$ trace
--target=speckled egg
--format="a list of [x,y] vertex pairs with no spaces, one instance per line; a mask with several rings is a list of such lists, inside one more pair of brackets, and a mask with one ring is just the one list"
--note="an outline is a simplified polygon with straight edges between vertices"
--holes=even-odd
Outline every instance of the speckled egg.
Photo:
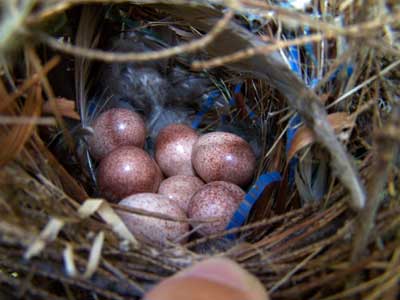
[[244,199],[245,195],[246,194],[244,190],[237,185],[230,182],[222,181],[216,181],[208,183],[208,185],[220,185],[224,187],[229,190],[237,202],[239,203]]
[[168,178],[161,182],[158,193],[168,197],[172,201],[178,204],[178,206],[187,212],[190,200],[194,193],[201,188],[205,183],[197,177],[193,176],[185,175],[176,175]]
[[228,224],[234,213],[239,206],[240,200],[238,201],[237,189],[241,188],[237,187],[234,192],[233,189],[222,184],[209,183],[205,185],[193,195],[189,205],[188,214],[189,218],[198,219],[204,219],[217,218],[217,221],[209,223],[203,223],[198,231],[201,235],[207,235],[219,232],[224,230]]
[[195,175],[191,160],[193,144],[198,140],[198,134],[193,129],[186,125],[182,124],[171,124],[161,130],[156,140],[155,151],[155,158],[163,173],[168,177],[178,175]]
[[113,150],[121,146],[134,146],[143,148],[146,136],[146,129],[145,124],[141,116],[137,113],[128,109],[120,108],[115,108],[106,111],[98,116],[92,124],[93,134],[88,139],[89,150],[91,154],[96,160],[100,160]]
[[[160,245],[166,244],[167,241],[174,242],[178,241],[182,242],[186,241],[186,238],[180,239],[189,231],[189,223],[169,221],[157,218],[119,211],[119,214],[129,230],[139,239],[155,244]],[[186,214],[179,207],[177,204],[169,200],[166,196],[152,193],[140,193],[128,197],[119,202],[119,205],[145,210],[150,212],[163,214],[175,218],[186,218]]]
[[252,179],[255,171],[256,163],[256,157],[251,147],[247,142],[237,135],[225,132],[213,132],[204,135],[199,138],[193,147],[192,158],[192,162],[195,170],[200,177],[206,182],[219,181],[226,181],[231,182],[240,186],[246,186]]
[[124,146],[113,151],[104,158],[101,161],[98,168],[98,184],[102,195],[107,199],[111,201],[116,201],[133,194],[147,192],[157,192],[161,179],[160,174],[155,163],[149,155],[143,150],[139,148],[131,146]]

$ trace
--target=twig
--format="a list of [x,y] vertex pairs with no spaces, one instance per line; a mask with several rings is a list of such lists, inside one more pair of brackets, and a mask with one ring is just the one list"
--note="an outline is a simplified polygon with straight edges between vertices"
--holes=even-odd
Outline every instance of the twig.
[[317,289],[324,286],[328,285],[332,287],[338,284],[342,284],[346,276],[359,273],[369,264],[375,259],[384,257],[393,251],[393,249],[399,246],[394,243],[386,246],[384,250],[379,250],[375,251],[372,255],[367,258],[365,258],[353,265],[343,269],[315,278],[301,285],[296,285],[289,288],[283,291],[279,291],[274,294],[274,297],[278,298],[295,299],[302,298],[301,296],[307,292],[313,289]]
[[271,218],[266,218],[260,221],[239,227],[233,228],[229,230],[222,232],[210,235],[209,236],[197,239],[184,245],[187,248],[193,247],[204,243],[208,241],[222,237],[226,235],[240,233],[238,232],[243,232],[263,227],[286,220],[290,218],[294,218],[295,216],[316,211],[318,207],[316,206],[310,205],[297,210],[293,210],[283,215],[279,215]]
[[303,45],[308,43],[315,42],[336,37],[340,35],[360,38],[362,31],[366,34],[370,34],[370,30],[377,29],[385,24],[394,22],[400,18],[400,13],[385,16],[382,21],[382,17],[377,18],[374,20],[367,22],[350,26],[341,30],[331,31],[333,30],[300,37],[292,40],[284,41],[280,40],[273,44],[253,47],[230,54],[205,61],[196,61],[191,64],[194,69],[212,68],[250,58],[250,57],[261,54],[267,55],[282,48],[298,45]]
[[2,7],[1,15],[5,18],[0,20],[0,56],[10,50],[11,46],[16,42],[16,37],[29,13],[34,6],[36,1],[32,0],[18,1],[9,0],[7,1],[2,1]]
[[[325,32],[334,32],[340,34],[345,34],[347,30],[329,23],[321,21],[316,18],[306,14],[298,12],[292,9],[288,9],[281,6],[273,5],[257,0],[246,0],[234,1],[226,0],[222,2],[227,6],[240,11],[246,12],[246,10],[257,8],[258,14],[262,14],[264,11],[264,15],[271,17],[271,15],[278,17],[283,21],[287,21],[292,24],[295,22],[299,25],[306,25],[318,30]],[[396,22],[399,14],[396,13],[394,19],[390,19],[393,21],[388,22],[386,18],[390,15],[381,16],[373,21],[374,22],[369,25],[374,27],[373,23],[377,24],[381,24],[380,26],[388,25],[386,23]],[[360,29],[356,24],[352,30],[352,34],[356,35],[360,34]],[[372,29],[370,26],[368,29]]]
[[56,125],[56,120],[52,117],[39,117],[19,116],[18,117],[4,116],[0,115],[0,124],[24,125],[26,124],[43,125],[47,125],[52,126]]
[[28,282],[20,282],[22,281],[6,274],[7,273],[0,272],[0,281],[2,285],[6,284],[8,286],[13,287],[5,290],[13,294],[17,297],[20,298],[15,294],[18,294],[18,290],[19,292],[22,287],[25,287],[29,295],[33,295],[39,299],[60,300],[64,300],[66,298],[61,297],[51,294],[47,291],[38,287],[37,285],[32,284]]
[[191,223],[210,223],[218,221],[220,219],[217,217],[210,218],[204,219],[191,219],[184,217],[185,218],[177,217],[172,217],[168,215],[160,213],[148,211],[143,209],[129,207],[129,206],[114,204],[110,204],[110,206],[116,210],[124,211],[126,212],[144,216],[152,218],[156,218],[164,220],[176,222]]
[[398,157],[400,121],[400,105],[396,103],[391,114],[391,118],[386,126],[375,135],[375,161],[373,170],[374,174],[369,183],[369,196],[365,208],[358,214],[357,223],[353,244],[352,261],[358,261],[362,255],[368,243],[369,235],[375,221],[376,214],[382,199],[382,191],[384,188],[387,181],[387,175],[394,160]]
[[291,40],[280,40],[273,44],[270,44],[257,47],[253,47],[230,54],[229,55],[221,56],[205,61],[194,61],[191,66],[194,70],[214,68],[220,66],[227,64],[236,62],[245,59],[247,59],[253,56],[261,54],[267,55],[278,50],[291,46],[297,46],[306,44],[312,42],[317,42],[329,37],[330,36],[318,33],[311,35],[305,36]]
[[[397,274],[399,274],[400,269],[397,265],[397,267],[391,269],[387,271],[383,274],[373,279],[362,283],[352,288],[347,289],[341,292],[325,298],[321,299],[322,300],[332,300],[343,299],[347,297],[349,297],[367,290],[379,285],[380,285],[385,282],[393,276]],[[393,253],[399,253],[399,251],[398,250]],[[398,264],[398,261],[395,262]]]
[[386,67],[377,74],[371,77],[344,94],[328,105],[327,108],[330,108],[342,101],[356,92],[371,83],[375,80],[381,77],[389,72],[395,68],[399,65],[400,65],[400,60],[398,60]]
[[[50,5],[46,5],[45,8],[35,14],[30,15],[27,19],[26,23],[29,27],[37,25],[58,14],[60,14],[76,6],[84,4],[122,4],[126,3],[139,4],[149,4],[162,2],[163,1],[151,0],[141,0],[143,1],[135,0],[57,0],[52,0],[56,4]],[[185,3],[185,0],[163,0],[169,3],[180,4]],[[41,0],[44,2],[51,2],[48,0]]]
[[[57,98],[56,101],[60,110],[62,116],[76,120],[80,120],[80,115],[76,112],[75,107],[75,101],[64,98]],[[53,114],[53,111],[49,102],[48,101],[43,104],[42,111],[43,109],[42,113]]]
[[54,38],[44,33],[34,33],[40,40],[52,48],[72,55],[107,62],[114,62],[151,61],[163,59],[178,55],[184,53],[194,52],[204,48],[214,40],[225,28],[233,16],[233,11],[228,11],[215,25],[206,35],[196,40],[183,45],[176,46],[158,51],[151,51],[143,53],[137,53],[109,52],[100,50],[84,48],[61,42]]
[[59,56],[55,56],[49,60],[43,67],[40,72],[35,73],[34,75],[24,81],[22,85],[15,91],[10,95],[6,96],[8,97],[4,99],[2,99],[2,103],[0,105],[0,111],[3,111],[5,107],[7,107],[13,101],[24,94],[25,92],[35,84],[39,82],[45,76],[55,67],[57,66],[60,61],[60,57]]
[[269,293],[273,293],[289,280],[296,272],[302,268],[323,249],[323,247],[319,247],[312,253],[302,261],[294,268],[289,272],[270,289],[269,288]]
[[[65,124],[63,121],[59,108],[55,99],[55,95],[49,81],[47,77],[43,76],[41,80],[44,90],[47,95],[55,117],[58,123],[62,130],[66,140],[67,145],[72,149],[74,149],[75,142],[70,133],[67,129]],[[40,59],[32,46],[33,45],[27,45],[27,53],[31,63],[34,69],[37,73],[43,73],[43,67],[41,63]]]

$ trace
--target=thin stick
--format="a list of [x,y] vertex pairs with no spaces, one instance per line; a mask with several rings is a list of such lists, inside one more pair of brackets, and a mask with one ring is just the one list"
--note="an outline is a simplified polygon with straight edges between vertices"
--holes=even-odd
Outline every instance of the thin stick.
[[313,258],[324,248],[322,247],[320,247],[317,249],[302,261],[294,268],[289,272],[271,288],[269,291],[271,294],[281,287],[284,284],[299,270],[302,268]]
[[107,62],[114,62],[151,61],[169,58],[180,54],[194,52],[203,49],[209,44],[222,32],[233,16],[233,11],[228,11],[215,25],[206,35],[199,39],[186,44],[173,47],[158,51],[153,51],[142,53],[136,53],[132,52],[128,53],[118,52],[109,52],[100,50],[84,48],[61,42],[54,38],[44,33],[36,33],[35,35],[43,42],[52,48],[71,55]]
[[40,72],[38,72],[34,74],[28,79],[26,79],[20,87],[5,99],[3,97],[2,102],[0,105],[0,111],[4,110],[10,103],[16,99],[21,96],[30,88],[35,84],[39,82],[45,76],[55,67],[57,66],[60,61],[60,57],[58,56],[54,56],[56,57],[51,58],[43,67]]
[[28,124],[33,125],[31,124],[38,125],[44,125],[53,126],[57,124],[55,119],[52,117],[36,117],[20,116],[16,117],[8,116],[0,116],[0,124],[24,125]]
[[327,108],[330,108],[342,101],[356,92],[371,83],[375,80],[381,77],[389,72],[395,68],[399,65],[400,65],[400,60],[397,60],[382,70],[382,71],[366,80],[349,91],[338,98],[327,106]]
[[382,199],[382,193],[387,181],[387,176],[391,166],[398,156],[399,148],[399,138],[398,133],[400,126],[399,122],[400,118],[400,105],[396,104],[393,109],[393,112],[387,125],[379,132],[375,136],[375,143],[376,147],[375,152],[374,177],[370,179],[369,186],[369,196],[365,208],[361,210],[357,218],[357,225],[354,237],[353,244],[352,261],[358,261],[364,252],[368,243],[369,237],[375,221],[376,214]]
[[219,57],[205,61],[197,61],[193,62],[192,67],[195,69],[212,68],[239,61],[257,55],[262,54],[266,55],[285,47],[303,45],[312,42],[317,42],[326,39],[334,38],[340,35],[349,36],[359,38],[363,35],[360,33],[370,34],[370,31],[379,28],[385,24],[389,24],[397,21],[400,17],[400,13],[396,13],[385,17],[381,16],[371,21],[346,27],[341,30],[327,31],[323,33],[318,33],[306,36],[304,36],[291,40],[284,41],[280,40],[273,44],[251,48],[235,52],[235,53]]
[[[62,0],[57,3],[57,1],[52,1],[56,3],[52,5],[46,5],[43,10],[29,16],[26,23],[28,28],[38,24],[42,23],[48,19],[64,12],[78,5],[89,4],[121,4],[125,3],[140,4],[145,4],[158,3],[162,1],[156,1],[146,0],[142,1],[124,0]],[[185,2],[184,0],[168,0],[169,3],[174,4],[181,4]],[[42,1],[46,3],[51,1],[48,0]]]
[[[334,33],[337,35],[352,35],[356,37],[358,36],[366,30],[371,30],[378,27],[385,26],[398,20],[400,13],[381,15],[373,20],[368,22],[353,25],[345,28],[321,21],[309,15],[297,12],[291,9],[287,9],[279,6],[267,4],[267,3],[256,0],[240,0],[242,6],[235,4],[234,1],[225,0],[224,2],[226,6],[245,12],[251,7],[256,7],[260,9],[256,12],[270,18],[271,14],[283,21],[287,21],[291,23],[295,22],[299,25],[306,25],[323,32],[328,33]],[[364,34],[371,34],[368,31]],[[242,4],[247,4],[247,7]],[[260,10],[261,7],[265,10]]]
[[144,216],[154,218],[170,221],[188,223],[210,223],[215,222],[219,220],[220,219],[216,217],[204,219],[193,219],[177,217],[172,217],[168,215],[160,213],[155,212],[151,212],[143,209],[135,208],[119,204],[110,204],[111,207],[117,210],[124,211],[130,213]]
[[191,66],[194,70],[214,68],[220,66],[230,63],[233,63],[260,54],[266,55],[286,47],[298,45],[303,45],[312,42],[316,42],[320,41],[325,38],[329,38],[330,36],[318,33],[311,35],[305,36],[291,40],[280,40],[275,43],[262,46],[249,48],[244,50],[238,51],[232,54],[221,56],[205,61],[194,61]]
[[[55,99],[55,95],[52,89],[49,80],[44,75],[41,79],[42,84],[47,95],[55,117],[62,130],[67,142],[68,146],[72,149],[74,148],[74,141],[71,135],[67,129],[65,123],[64,123],[57,103]],[[37,73],[43,72],[43,67],[41,63],[40,59],[32,46],[33,45],[28,45],[26,49],[32,65]]]

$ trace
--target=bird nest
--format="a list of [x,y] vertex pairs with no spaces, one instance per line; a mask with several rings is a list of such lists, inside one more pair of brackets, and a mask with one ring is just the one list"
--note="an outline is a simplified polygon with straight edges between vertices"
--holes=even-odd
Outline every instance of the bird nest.
[[[0,294],[1,298],[49,299],[138,299],[157,282],[208,256],[223,256],[234,260],[259,278],[272,299],[398,299],[400,254],[399,231],[399,167],[398,152],[400,110],[399,103],[399,7],[396,1],[252,1],[169,1],[55,0],[51,1],[9,0],[1,3],[0,48],[1,67],[0,96],[1,101],[0,198]],[[195,220],[182,219],[111,204],[97,196],[88,161],[79,149],[90,109],[90,98],[99,96],[97,87],[119,79],[114,77],[105,80],[94,75],[115,66],[155,63],[176,62],[189,74],[195,74],[211,83],[199,99],[190,103],[200,131],[204,132],[230,126],[255,143],[258,150],[257,172],[250,192],[256,192],[253,206],[244,223],[217,234],[200,237],[195,235],[185,243],[170,243],[162,248],[142,242],[126,229],[118,216],[118,210],[194,225]],[[121,51],[110,46],[116,41],[133,35],[162,44],[149,51]]]

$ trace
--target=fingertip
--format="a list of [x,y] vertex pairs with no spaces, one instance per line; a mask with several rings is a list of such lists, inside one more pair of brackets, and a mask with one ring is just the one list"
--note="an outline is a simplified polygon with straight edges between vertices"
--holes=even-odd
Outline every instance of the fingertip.
[[236,299],[245,300],[269,300],[268,295],[264,288],[257,278],[242,268],[237,263],[225,258],[210,258],[192,266],[163,281],[148,294],[145,297],[146,300],[181,300],[185,299],[200,300],[206,299],[225,300],[232,300]]

